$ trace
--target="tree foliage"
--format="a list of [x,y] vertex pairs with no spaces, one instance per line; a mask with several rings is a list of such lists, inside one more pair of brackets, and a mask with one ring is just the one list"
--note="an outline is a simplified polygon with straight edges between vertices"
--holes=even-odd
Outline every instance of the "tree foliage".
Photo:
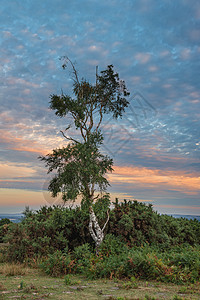
[[56,115],[61,117],[71,116],[75,127],[79,133],[80,139],[76,139],[68,135],[67,130],[71,129],[71,124],[68,125],[65,131],[61,131],[62,134],[69,142],[66,147],[59,149],[54,149],[53,152],[45,156],[39,158],[45,162],[49,172],[57,171],[51,181],[48,188],[54,198],[60,192],[64,201],[71,200],[76,200],[80,194],[82,197],[82,205],[85,201],[91,204],[99,197],[99,193],[96,197],[95,191],[105,192],[109,183],[106,178],[106,173],[112,171],[113,160],[100,152],[100,147],[103,142],[103,136],[101,132],[101,125],[105,114],[111,114],[113,118],[121,117],[129,103],[127,97],[129,94],[124,81],[120,80],[118,73],[114,72],[113,65],[109,65],[106,70],[100,72],[100,76],[96,71],[96,80],[93,85],[85,79],[79,80],[78,74],[74,65],[68,57],[64,57],[64,61],[63,68],[65,69],[69,62],[73,71],[73,96],[63,94],[57,95],[54,94],[50,96],[50,109],[54,110]]
[[49,184],[49,189],[54,197],[59,193],[62,193],[62,197],[65,203],[68,200],[76,200],[79,194],[82,194],[83,199],[90,199],[94,196],[95,188],[98,185],[99,190],[105,192],[106,188],[109,184],[105,176],[108,171],[112,171],[112,167],[113,161],[107,156],[100,153],[98,147],[101,142],[98,135],[96,136],[93,134],[90,138],[90,140],[84,143],[76,143],[72,142],[62,149],[55,149],[52,154],[49,154],[47,158],[41,158],[46,161],[46,165],[49,169],[48,173],[56,170],[56,174]]

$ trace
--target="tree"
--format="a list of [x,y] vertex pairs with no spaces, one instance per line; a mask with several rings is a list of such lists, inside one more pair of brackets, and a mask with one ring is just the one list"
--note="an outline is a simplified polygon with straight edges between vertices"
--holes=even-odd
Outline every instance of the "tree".
[[107,172],[112,172],[113,160],[100,152],[100,148],[103,142],[103,136],[101,130],[104,115],[110,114],[116,119],[122,115],[129,103],[127,99],[129,95],[124,81],[120,80],[119,75],[113,71],[113,65],[109,65],[106,70],[102,71],[98,74],[98,70],[96,67],[96,80],[94,84],[89,83],[86,79],[79,79],[77,70],[72,62],[68,57],[64,57],[63,69],[67,68],[67,64],[71,65],[73,73],[73,97],[63,93],[60,95],[50,95],[50,109],[54,110],[56,115],[60,117],[71,116],[76,129],[79,134],[79,138],[72,137],[66,133],[71,128],[71,124],[66,127],[65,131],[61,131],[62,135],[68,142],[66,146],[60,149],[54,149],[53,152],[45,156],[40,157],[41,160],[46,162],[46,167],[48,167],[48,173],[56,171],[56,173],[50,182],[48,189],[54,197],[61,193],[64,202],[71,200],[75,201],[79,195],[82,197],[81,205],[86,205],[89,209],[89,214],[90,218],[89,225],[89,231],[95,243],[97,251],[104,237],[104,230],[109,218],[109,214],[106,222],[102,229],[100,227],[93,209],[93,203],[98,199],[103,199],[102,193],[105,193],[109,183],[105,176]]

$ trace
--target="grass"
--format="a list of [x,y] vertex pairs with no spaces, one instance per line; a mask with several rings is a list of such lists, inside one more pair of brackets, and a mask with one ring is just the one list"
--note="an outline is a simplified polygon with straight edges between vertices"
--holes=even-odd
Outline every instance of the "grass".
[[200,299],[200,284],[183,286],[150,281],[148,282],[142,281],[138,281],[133,278],[129,280],[89,280],[86,278],[79,276],[68,275],[61,278],[54,278],[44,275],[39,269],[30,269],[22,265],[6,264],[0,263],[0,299],[50,299],[54,300],[71,299],[85,299],[89,300],[102,299],[114,300],[137,299],[148,300],[159,299],[169,299],[173,300],[190,299]]
[[2,274],[6,276],[10,276],[25,275],[29,272],[29,269],[23,266],[23,265],[12,263],[11,264],[5,263],[6,264],[2,264],[2,266],[0,270],[0,274]]

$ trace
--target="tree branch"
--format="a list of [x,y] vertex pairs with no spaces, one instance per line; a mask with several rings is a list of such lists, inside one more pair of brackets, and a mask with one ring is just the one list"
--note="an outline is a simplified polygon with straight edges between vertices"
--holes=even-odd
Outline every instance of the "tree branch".
[[90,124],[88,129],[89,131],[90,132],[93,127],[93,123],[94,125],[93,120],[93,106],[91,103],[90,111],[89,116],[90,114]]
[[70,60],[68,56],[64,56],[63,58],[67,61],[69,61],[72,67],[74,75],[75,75],[76,81],[79,86],[80,86],[79,80],[78,77],[77,71],[74,65],[71,60]]
[[102,110],[103,106],[101,103],[100,112],[99,110],[100,117],[99,122],[96,128],[96,132],[97,132],[99,127],[101,123],[103,118],[103,115]]
[[83,132],[83,129],[87,130],[81,125],[80,124],[80,128],[81,134],[85,142],[86,142],[86,137]]
[[79,143],[80,145],[80,142],[70,137],[67,137],[64,133],[64,132],[60,130],[60,131],[64,137],[68,140],[74,141],[75,143]]
[[109,214],[109,210],[107,210],[107,213],[108,217],[102,229],[102,233],[104,231],[106,226],[108,223],[110,217]]

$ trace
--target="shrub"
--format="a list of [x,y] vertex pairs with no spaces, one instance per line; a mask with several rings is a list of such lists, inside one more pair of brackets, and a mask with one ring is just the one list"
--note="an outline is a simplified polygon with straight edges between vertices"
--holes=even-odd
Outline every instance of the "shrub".
[[128,271],[127,276],[135,275],[145,279],[154,279],[166,282],[178,283],[191,282],[199,281],[200,273],[199,271],[200,267],[199,260],[200,262],[200,252],[197,247],[195,251],[193,247],[182,248],[172,248],[171,251],[161,252],[158,250],[152,249],[152,247],[147,246],[146,248],[136,249],[131,249],[129,252],[128,266],[127,269]]
[[[176,219],[170,216],[160,215],[153,211],[152,206],[143,204],[136,201],[127,201],[120,203],[116,201],[113,208],[110,212],[110,221],[106,227],[105,238],[100,248],[98,258],[93,251],[94,245],[88,229],[89,217],[87,206],[75,209],[55,206],[51,207],[42,207],[39,211],[33,212],[27,209],[24,213],[25,216],[21,223],[17,224],[12,223],[8,225],[7,232],[5,239],[8,243],[7,250],[1,250],[2,254],[0,259],[5,259],[12,262],[26,262],[30,265],[38,265],[39,261],[45,257],[44,268],[50,274],[75,272],[85,274],[90,277],[128,277],[133,276],[145,278],[159,279],[165,281],[193,281],[198,280],[200,264],[199,262],[200,224],[197,220]],[[107,214],[109,199],[105,197],[106,203],[102,211],[100,210],[102,198],[98,200],[94,208],[97,214],[101,224],[104,224]],[[56,270],[55,261],[58,261],[58,270]]]
[[75,248],[73,252],[73,256],[75,260],[76,264],[76,272],[79,273],[84,273],[90,263],[90,260],[92,256],[91,247],[87,242],[86,244],[84,244]]
[[4,238],[8,231],[9,225],[9,224],[13,223],[7,218],[2,218],[0,221],[0,243],[3,243],[4,242]]
[[25,229],[22,223],[16,224],[13,223],[9,228],[8,233],[5,238],[5,241],[8,242],[8,245],[6,253],[5,258],[8,261],[14,262],[18,262],[22,263],[24,260],[26,256],[30,255],[30,251],[31,251],[29,247],[33,241],[32,241],[28,239],[26,234]]
[[69,274],[67,274],[64,278],[65,285],[69,285],[73,283],[72,282]]
[[71,273],[74,265],[74,261],[72,260],[71,259],[71,255],[69,254],[62,253],[61,251],[57,250],[55,253],[51,254],[49,254],[45,261],[40,265],[41,269],[47,274],[52,276],[55,277],[62,276],[60,275]]
[[105,237],[103,242],[100,247],[100,253],[104,256],[106,256],[117,255],[121,253],[125,253],[128,251],[128,247],[127,246],[122,240],[120,237],[117,237],[112,234],[107,234]]

